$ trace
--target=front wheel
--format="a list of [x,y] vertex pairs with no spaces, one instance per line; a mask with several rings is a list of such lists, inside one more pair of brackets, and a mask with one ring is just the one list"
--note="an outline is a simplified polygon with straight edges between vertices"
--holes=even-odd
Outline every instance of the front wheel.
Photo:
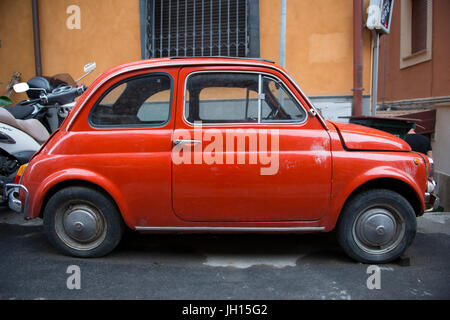
[[120,241],[124,231],[124,225],[121,216],[114,203],[104,194],[96,190],[83,187],[70,187],[57,192],[51,197],[44,210],[44,229],[50,242],[56,247],[66,254],[77,257],[98,257],[106,255],[114,249]]
[[389,190],[381,189],[376,189],[363,192],[355,196],[347,203],[342,212],[337,227],[337,234],[340,245],[349,256],[358,261],[366,263],[385,263],[390,262],[400,257],[412,242],[416,233],[417,223],[415,213],[408,201],[398,193]]

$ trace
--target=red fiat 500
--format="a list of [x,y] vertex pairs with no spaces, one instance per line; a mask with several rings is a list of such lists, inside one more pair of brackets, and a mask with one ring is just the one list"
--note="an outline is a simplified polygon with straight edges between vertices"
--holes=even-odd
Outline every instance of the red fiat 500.
[[51,243],[67,254],[80,257],[97,257],[110,253],[119,242],[125,227],[142,232],[247,232],[282,233],[327,232],[336,229],[339,242],[348,255],[359,261],[370,263],[388,262],[400,256],[412,242],[416,232],[416,217],[424,213],[427,203],[433,204],[432,163],[425,155],[413,152],[403,140],[384,132],[362,126],[324,121],[287,72],[273,63],[259,60],[208,58],[184,59],[164,58],[136,62],[118,66],[102,74],[83,95],[59,130],[51,136],[21,173],[20,184],[8,185],[5,189],[11,208],[22,211],[29,218],[43,217],[45,230]]

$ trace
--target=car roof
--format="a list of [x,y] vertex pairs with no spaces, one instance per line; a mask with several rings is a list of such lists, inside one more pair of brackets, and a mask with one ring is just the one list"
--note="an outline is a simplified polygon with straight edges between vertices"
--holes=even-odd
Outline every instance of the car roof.
[[[130,62],[116,66],[106,71],[102,74],[89,86],[86,98],[80,103],[80,105],[71,116],[66,127],[68,131],[84,104],[96,90],[97,88],[110,79],[118,75],[131,71],[141,70],[150,68],[181,67],[209,65],[236,66],[263,67],[267,67],[273,70],[281,72],[296,88],[300,92],[302,96],[311,107],[315,109],[311,102],[294,80],[284,68],[276,64],[272,61],[264,59],[252,58],[230,57],[168,57],[164,58],[155,58]],[[319,114],[318,116],[325,128],[328,128],[323,118]]]
[[135,61],[115,66],[104,72],[102,76],[113,73],[119,73],[128,71],[131,69],[140,69],[162,67],[204,65],[232,65],[255,66],[266,66],[275,67],[278,69],[282,67],[276,65],[274,61],[258,58],[227,57],[219,56],[203,56],[201,57],[176,57],[154,58]]

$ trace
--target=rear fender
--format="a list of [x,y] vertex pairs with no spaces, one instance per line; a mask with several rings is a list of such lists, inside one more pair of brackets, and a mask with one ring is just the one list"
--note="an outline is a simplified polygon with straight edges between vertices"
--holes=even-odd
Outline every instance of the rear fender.
[[53,174],[49,176],[41,183],[39,185],[38,189],[34,192],[35,196],[30,205],[29,218],[37,218],[44,209],[45,203],[53,193],[62,188],[70,186],[71,184],[76,185],[82,183],[91,184],[105,191],[110,196],[117,206],[125,222],[129,226],[134,226],[133,222],[128,219],[130,211],[122,194],[117,186],[109,180],[103,176],[91,171],[83,169],[70,169],[53,173]]

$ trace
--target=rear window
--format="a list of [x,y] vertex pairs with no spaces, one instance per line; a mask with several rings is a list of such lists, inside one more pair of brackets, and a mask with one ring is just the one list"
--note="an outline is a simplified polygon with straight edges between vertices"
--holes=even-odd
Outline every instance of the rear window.
[[140,76],[127,79],[119,82],[106,91],[96,103],[90,112],[89,121],[92,126],[97,127],[134,127],[161,126],[167,123],[170,118],[172,90],[172,81],[171,77],[165,74],[152,74],[150,75]]

